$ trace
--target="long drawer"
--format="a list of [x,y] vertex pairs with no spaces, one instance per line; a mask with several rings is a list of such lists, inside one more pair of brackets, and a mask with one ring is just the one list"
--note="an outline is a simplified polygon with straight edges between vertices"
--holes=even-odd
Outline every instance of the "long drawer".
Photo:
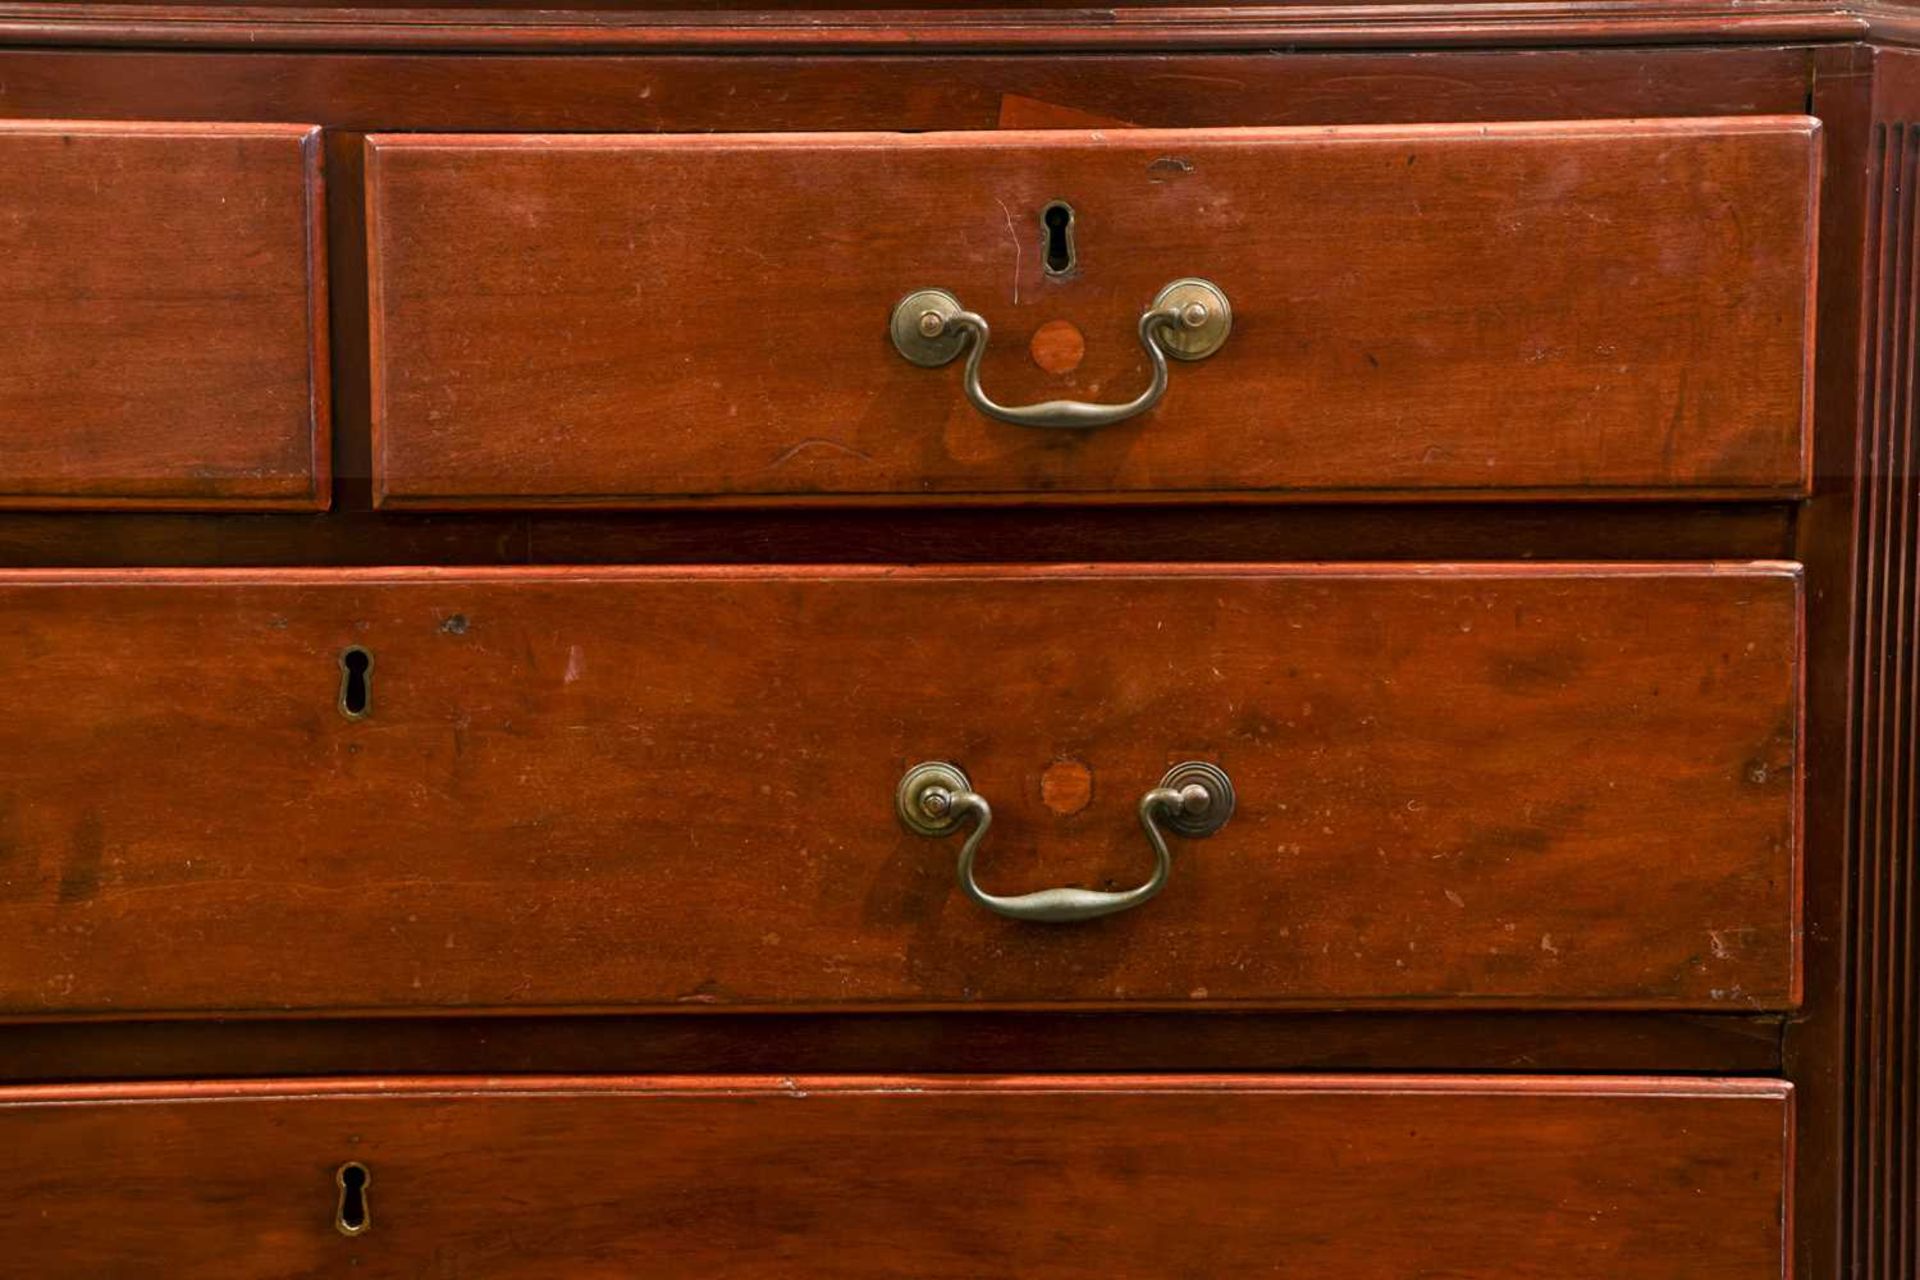
[[0,1216],[11,1273],[42,1278],[145,1274],[177,1276],[464,1275],[495,1277],[1054,1277],[1117,1278],[1336,1275],[1378,1280],[1437,1275],[1471,1280],[1776,1280],[1783,1278],[1791,1095],[1786,1084],[1713,1080],[1087,1077],[998,1079],[759,1078],[299,1081],[0,1090]]
[[1178,1006],[1397,1003],[1783,1010],[1798,999],[1799,575],[1789,564],[1672,566],[600,569],[16,572],[0,577],[0,760],[0,1011],[17,1015],[272,1010]]
[[[687,136],[374,135],[366,153],[376,498],[394,506],[620,505],[671,500],[1133,499],[1487,494],[1792,496],[1805,490],[1819,130],[1807,116],[1497,125]],[[1147,405],[1155,349],[1175,356],[1162,397]],[[1134,406],[1127,417],[1068,409],[1055,402]]]

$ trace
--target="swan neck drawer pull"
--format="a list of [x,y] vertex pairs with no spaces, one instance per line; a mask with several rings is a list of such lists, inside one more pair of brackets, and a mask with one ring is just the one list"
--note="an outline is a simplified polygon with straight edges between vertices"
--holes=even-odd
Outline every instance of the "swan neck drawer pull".
[[1168,880],[1172,859],[1166,839],[1168,832],[1190,839],[1205,838],[1221,828],[1232,815],[1235,799],[1231,781],[1221,769],[1207,762],[1191,761],[1177,765],[1138,802],[1138,817],[1156,859],[1150,879],[1131,890],[1112,892],[1066,887],[1046,889],[1015,896],[998,896],[982,890],[974,876],[975,858],[992,822],[991,806],[956,765],[933,760],[916,765],[905,774],[896,791],[896,810],[903,824],[914,833],[934,839],[952,834],[970,817],[973,825],[956,862],[958,884],[970,899],[996,914],[1019,920],[1060,923],[1094,919],[1136,907],[1157,895]]
[[1117,423],[1150,410],[1164,395],[1168,382],[1168,357],[1191,361],[1206,359],[1223,345],[1231,328],[1231,310],[1225,294],[1214,283],[1189,277],[1165,285],[1139,319],[1139,338],[1151,364],[1151,384],[1133,400],[1116,405],[1057,400],[1019,406],[1005,406],[993,400],[981,386],[980,370],[991,332],[985,317],[967,310],[952,293],[939,289],[919,290],[897,303],[891,321],[891,338],[903,358],[922,367],[940,367],[967,351],[962,386],[970,402],[984,415],[1016,425],[1044,428],[1088,429]]

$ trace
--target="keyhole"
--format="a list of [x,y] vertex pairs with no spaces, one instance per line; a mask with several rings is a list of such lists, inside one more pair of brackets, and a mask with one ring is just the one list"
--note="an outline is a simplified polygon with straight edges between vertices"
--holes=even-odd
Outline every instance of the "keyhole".
[[1071,274],[1077,264],[1073,233],[1074,213],[1070,205],[1062,201],[1053,201],[1043,209],[1042,220],[1045,233],[1045,271],[1051,275]]
[[340,1191],[336,1215],[336,1229],[345,1236],[358,1236],[370,1228],[370,1215],[367,1200],[367,1192],[371,1179],[369,1169],[359,1162],[348,1162],[339,1167],[336,1173],[336,1181]]
[[371,653],[357,645],[346,649],[340,656],[341,681],[339,704],[340,713],[351,721],[365,718],[370,712],[370,673],[373,662]]

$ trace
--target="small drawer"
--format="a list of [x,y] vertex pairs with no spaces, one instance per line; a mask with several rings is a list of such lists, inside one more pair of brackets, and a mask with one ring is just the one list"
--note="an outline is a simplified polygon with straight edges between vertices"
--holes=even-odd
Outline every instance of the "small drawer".
[[1798,993],[1799,579],[1792,565],[1641,567],[367,570],[17,572],[1,576],[0,723],[0,1012],[16,1015],[292,1010],[1469,1005],[1783,1011]]
[[302,125],[0,122],[0,495],[0,507],[315,508],[328,504],[326,315],[319,129]]
[[[699,136],[374,135],[367,145],[376,498],[397,507],[615,506],[667,500],[1045,500],[1548,495],[1790,497],[1805,489],[1819,126],[1805,116],[1499,125]],[[1174,357],[1157,401],[1152,363]]]
[[1783,1280],[1791,1093],[1785,1083],[1709,1079],[1060,1077],[1040,1078],[721,1078],[307,1081],[0,1089],[0,1140],[10,1154],[0,1179],[0,1221],[15,1274],[38,1277],[379,1275],[728,1277],[963,1280],[984,1276],[1154,1280],[1282,1274],[1385,1280],[1437,1275],[1472,1280]]

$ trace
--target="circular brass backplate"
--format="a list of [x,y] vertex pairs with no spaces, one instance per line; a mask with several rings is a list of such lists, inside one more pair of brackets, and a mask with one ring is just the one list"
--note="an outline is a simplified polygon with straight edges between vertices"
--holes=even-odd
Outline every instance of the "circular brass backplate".
[[1203,761],[1186,761],[1171,768],[1160,782],[1161,788],[1178,791],[1192,785],[1202,786],[1213,799],[1208,808],[1198,813],[1176,812],[1165,816],[1160,820],[1168,830],[1188,839],[1207,837],[1225,825],[1234,812],[1236,799],[1232,783],[1227,774],[1217,766]]
[[957,815],[928,813],[922,801],[928,791],[936,789],[950,793],[971,791],[971,785],[965,773],[956,766],[946,762],[930,761],[915,765],[903,776],[896,790],[896,812],[902,823],[910,830],[922,836],[941,837],[953,832],[960,825]]
[[[966,340],[966,331],[951,324],[951,319],[965,309],[954,295],[942,289],[925,289],[909,294],[896,305],[891,317],[890,330],[892,341],[899,353],[910,362],[923,367],[938,367],[948,363],[958,356]],[[937,325],[928,323],[928,316],[938,317]]]
[[1169,283],[1154,298],[1151,309],[1183,311],[1197,303],[1206,309],[1206,319],[1195,328],[1175,323],[1159,330],[1158,341],[1167,354],[1180,360],[1195,361],[1205,359],[1220,349],[1231,331],[1232,317],[1230,304],[1222,289],[1207,280],[1196,278],[1182,278]]

